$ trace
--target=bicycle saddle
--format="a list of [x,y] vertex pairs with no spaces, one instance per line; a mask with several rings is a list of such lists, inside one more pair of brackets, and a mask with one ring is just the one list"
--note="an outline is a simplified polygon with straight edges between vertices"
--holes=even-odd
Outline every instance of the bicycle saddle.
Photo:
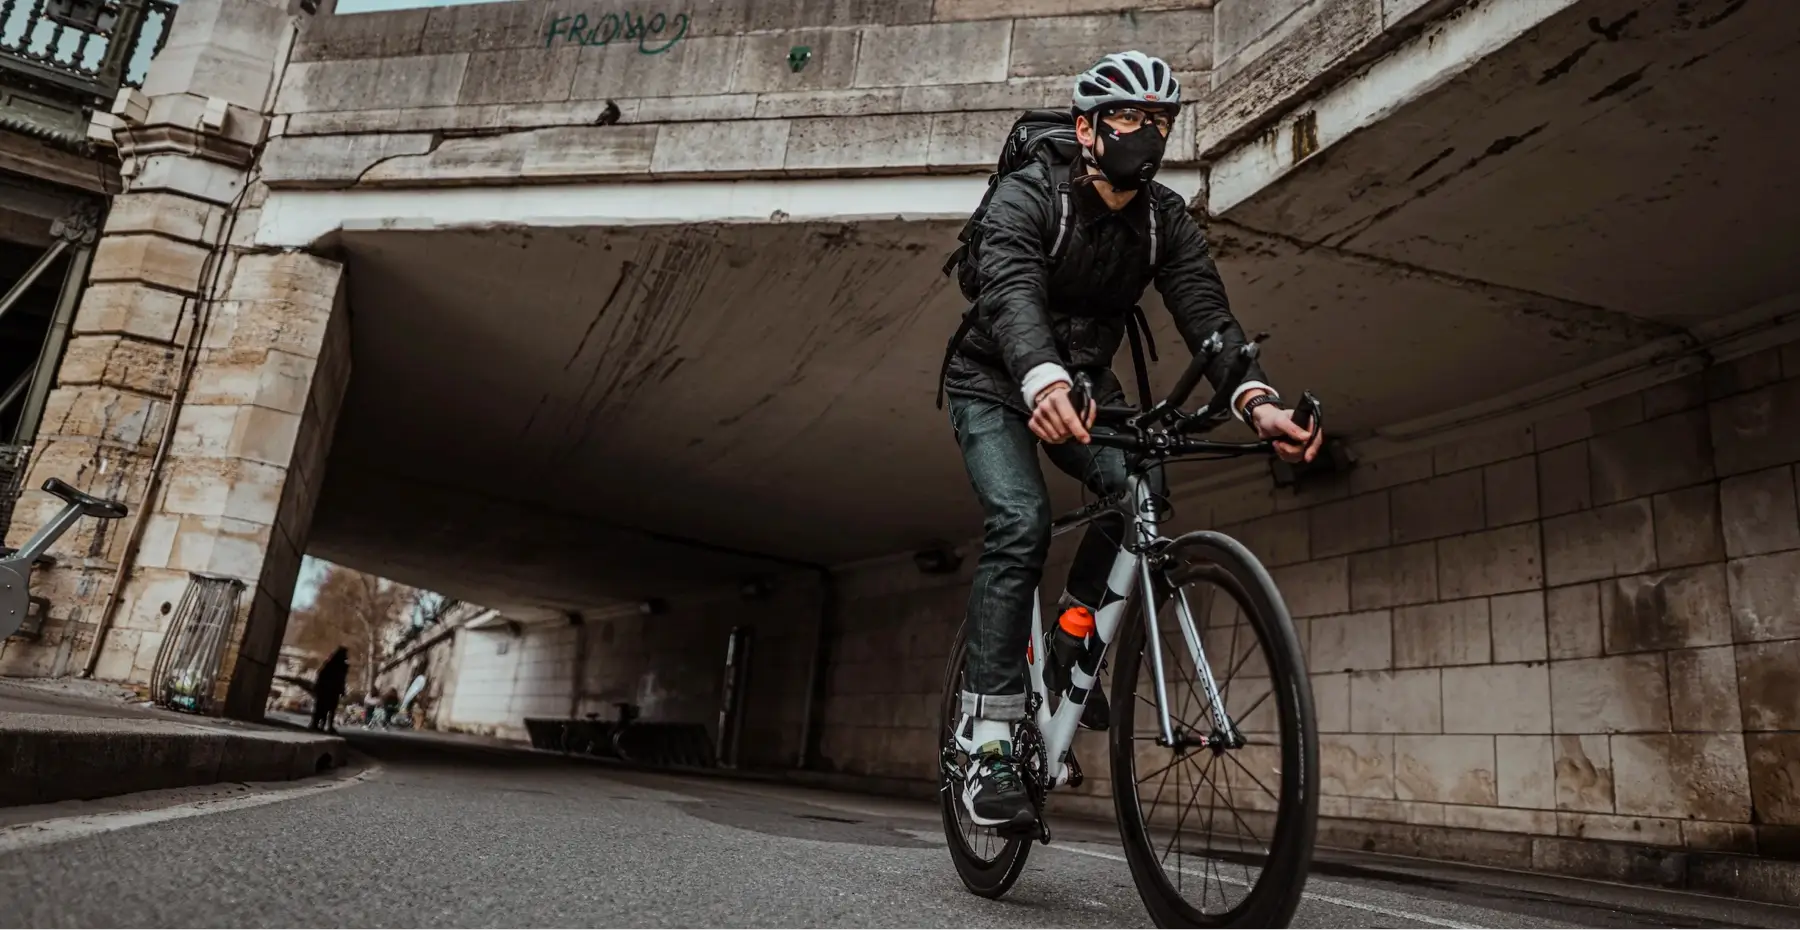
[[58,478],[53,477],[46,480],[42,487],[43,490],[54,495],[68,503],[80,507],[85,515],[103,519],[115,519],[125,517],[128,512],[127,506],[121,502],[97,497],[84,493]]

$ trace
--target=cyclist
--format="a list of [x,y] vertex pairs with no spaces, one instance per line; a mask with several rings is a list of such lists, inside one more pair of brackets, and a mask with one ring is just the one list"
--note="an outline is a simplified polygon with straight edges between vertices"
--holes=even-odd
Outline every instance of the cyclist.
[[[1013,730],[1027,710],[1026,651],[1033,605],[1050,544],[1051,502],[1036,452],[1040,441],[1053,465],[1103,495],[1125,488],[1124,453],[1088,445],[1094,402],[1124,404],[1123,389],[1109,367],[1145,289],[1154,282],[1190,352],[1218,330],[1226,347],[1205,375],[1218,386],[1233,350],[1245,342],[1201,230],[1180,194],[1153,181],[1180,104],[1180,84],[1165,61],[1134,51],[1109,55],[1076,79],[1072,102],[1080,153],[1069,170],[1072,236],[1053,265],[1048,254],[1058,169],[1037,161],[1001,178],[981,221],[982,245],[974,260],[979,289],[968,334],[954,347],[945,378],[954,433],[985,516],[984,542],[967,607],[969,630],[962,723],[978,748],[966,770],[962,801],[974,823],[1011,832],[1030,830],[1038,817],[1020,777]],[[1298,426],[1255,366],[1231,399],[1232,411],[1288,461],[1312,460],[1324,438]],[[1078,629],[1100,605],[1124,520],[1116,517],[1090,525],[1080,543],[1062,599],[1066,629]],[[1091,377],[1096,397],[1079,413],[1071,402],[1072,372]],[[1097,687],[1084,708],[1083,725],[1106,729],[1105,696]]]

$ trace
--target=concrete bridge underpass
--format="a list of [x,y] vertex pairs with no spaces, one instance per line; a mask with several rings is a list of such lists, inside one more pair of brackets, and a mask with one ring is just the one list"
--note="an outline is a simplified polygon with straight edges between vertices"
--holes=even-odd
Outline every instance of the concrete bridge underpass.
[[[942,348],[962,306],[938,269],[1017,110],[1066,100],[1068,81],[1102,46],[1162,49],[1196,91],[1176,130],[1164,179],[1194,200],[1244,325],[1272,333],[1267,368],[1284,391],[1313,390],[1358,460],[1350,472],[1278,489],[1260,462],[1193,467],[1178,474],[1176,529],[1213,525],[1243,538],[1273,570],[1305,640],[1321,720],[1323,843],[1622,878],[1646,861],[1748,896],[1773,894],[1800,826],[1800,722],[1789,671],[1800,658],[1799,353],[1794,110],[1800,79],[1800,7],[1774,0],[1298,0],[1076,4],[1061,16],[1001,0],[754,6],[695,0],[680,38],[660,50],[565,41],[553,25],[570,11],[538,0],[297,20],[259,3],[187,0],[141,91],[95,122],[125,158],[126,193],[115,199],[31,467],[128,500],[145,515],[140,530],[71,533],[62,548],[87,555],[39,576],[57,606],[39,641],[6,646],[0,670],[57,674],[90,653],[100,678],[142,679],[190,570],[243,577],[252,591],[219,688],[225,713],[259,713],[303,551],[496,608],[510,620],[456,648],[508,695],[491,729],[637,700],[648,719],[716,720],[727,631],[757,629],[742,742],[745,764],[818,768],[885,790],[930,789],[941,673],[966,592],[979,516],[933,394]],[[923,574],[910,553],[936,542],[963,548],[961,567]],[[1180,343],[1151,299],[1166,386]],[[14,535],[51,503],[32,493],[20,501]],[[1102,783],[1068,803],[1108,809]]]

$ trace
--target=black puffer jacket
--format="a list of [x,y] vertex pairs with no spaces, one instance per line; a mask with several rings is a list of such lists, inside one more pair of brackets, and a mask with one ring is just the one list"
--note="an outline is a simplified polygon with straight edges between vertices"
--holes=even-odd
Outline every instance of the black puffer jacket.
[[[1027,373],[1042,363],[1055,362],[1073,372],[1088,371],[1104,400],[1116,403],[1121,388],[1110,367],[1125,335],[1126,321],[1151,283],[1156,284],[1190,353],[1223,323],[1226,349],[1206,374],[1215,386],[1225,377],[1230,350],[1246,340],[1231,314],[1225,291],[1204,238],[1180,194],[1155,182],[1120,211],[1109,210],[1090,185],[1074,184],[1071,199],[1075,218],[1070,239],[1053,269],[1047,257],[1056,231],[1056,187],[1050,166],[1038,161],[1001,179],[985,215],[977,267],[980,291],[971,328],[948,362],[945,387],[948,393],[984,397],[1026,411],[1020,387]],[[1150,267],[1149,209],[1156,209],[1159,267]],[[1246,381],[1267,381],[1258,367],[1253,366]]]

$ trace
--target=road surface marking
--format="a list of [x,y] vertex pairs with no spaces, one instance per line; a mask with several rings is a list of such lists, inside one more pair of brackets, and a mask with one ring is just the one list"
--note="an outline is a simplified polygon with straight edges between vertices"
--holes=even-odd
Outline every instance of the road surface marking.
[[0,828],[0,855],[113,831],[191,817],[240,810],[300,799],[364,783],[382,770],[376,766],[349,777],[300,787],[272,789],[224,798],[209,799],[147,810],[128,810],[50,819]]
[[[1389,917],[1452,930],[1476,930],[1474,925],[1450,922],[1419,914],[1360,902],[1340,897],[1307,891],[1303,897],[1339,906],[1366,911]],[[1125,856],[1064,845],[1055,845],[1051,847],[1066,852],[1129,864]],[[1247,882],[1234,878],[1228,878],[1215,873],[1210,876],[1180,867],[1181,872],[1204,879],[1209,878],[1247,887]]]

